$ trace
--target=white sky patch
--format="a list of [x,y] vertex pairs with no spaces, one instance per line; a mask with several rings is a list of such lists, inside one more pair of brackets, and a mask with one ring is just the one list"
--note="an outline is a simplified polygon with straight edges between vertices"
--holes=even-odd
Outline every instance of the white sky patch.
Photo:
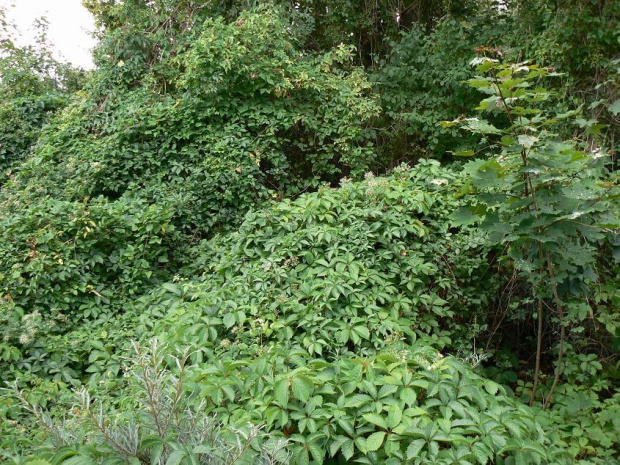
[[17,36],[14,41],[19,45],[29,45],[35,43],[36,32],[34,26],[35,20],[43,16],[49,21],[48,39],[52,46],[54,57],[60,60],[69,62],[76,66],[88,69],[94,68],[91,51],[96,42],[92,35],[95,30],[94,19],[88,10],[81,4],[81,0],[0,0],[0,7],[5,7],[7,19],[17,27]]

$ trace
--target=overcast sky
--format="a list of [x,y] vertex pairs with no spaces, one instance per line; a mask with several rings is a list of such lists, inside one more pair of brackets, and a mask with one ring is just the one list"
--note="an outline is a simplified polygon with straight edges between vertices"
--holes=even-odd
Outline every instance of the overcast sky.
[[93,64],[90,52],[96,41],[89,35],[95,29],[92,15],[82,5],[80,0],[0,0],[0,6],[5,7],[7,11],[7,19],[15,23],[19,36],[17,40],[17,44],[26,44],[33,43],[35,35],[33,24],[36,18],[45,16],[49,23],[48,38],[53,45],[54,55],[58,58],[63,58],[77,66],[88,69],[92,68]]

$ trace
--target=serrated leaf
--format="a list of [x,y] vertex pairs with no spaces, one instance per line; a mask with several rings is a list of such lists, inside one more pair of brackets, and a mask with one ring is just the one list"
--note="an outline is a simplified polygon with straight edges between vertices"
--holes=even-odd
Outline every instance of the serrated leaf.
[[281,379],[276,382],[274,388],[274,396],[276,401],[282,406],[286,407],[288,404],[290,395],[289,390],[288,379]]
[[325,456],[325,451],[315,440],[310,442],[309,441],[308,445],[311,454],[315,462],[320,463],[318,464],[322,463]]
[[370,451],[375,451],[379,449],[383,443],[385,437],[387,432],[379,431],[381,432],[376,432],[372,434],[367,438],[366,442],[367,450]]
[[364,404],[368,402],[372,399],[369,395],[361,394],[355,394],[350,398],[346,401],[344,406],[347,408],[354,408],[359,407]]
[[354,440],[355,445],[359,451],[365,454],[367,453],[367,449],[366,438],[359,436]]
[[353,331],[359,335],[362,339],[369,339],[370,337],[370,333],[369,329],[365,326],[354,326]]
[[292,389],[294,397],[300,401],[305,402],[309,399],[311,395],[314,390],[314,385],[312,381],[308,378],[304,376],[299,376],[292,379]]
[[406,451],[407,457],[407,459],[417,458],[424,447],[426,443],[424,439],[418,439],[411,442]]
[[354,453],[354,444],[353,440],[349,439],[349,440],[342,444],[341,449],[342,454],[347,461],[350,460]]
[[170,292],[178,296],[182,295],[181,294],[181,290],[176,284],[167,282],[167,283],[162,284],[162,287],[169,291]]
[[458,209],[452,212],[449,216],[453,226],[465,226],[473,223],[480,220],[480,217],[474,214],[471,207],[459,207]]
[[391,429],[395,428],[401,422],[402,418],[402,410],[397,406],[395,405],[388,408],[388,412],[387,423],[388,427]]
[[331,456],[334,457],[344,443],[349,439],[345,436],[337,436],[331,443],[329,447],[330,453]]
[[230,328],[234,326],[236,322],[236,320],[235,313],[228,313],[224,315],[222,320],[226,328]]
[[385,418],[378,414],[374,413],[367,413],[369,414],[364,414],[363,417],[366,421],[380,427],[381,428],[387,429],[387,424]]
[[527,149],[530,149],[535,143],[539,141],[540,140],[536,137],[528,135],[518,135],[518,143]]
[[410,406],[416,403],[417,399],[417,397],[415,391],[411,388],[406,388],[401,391],[400,395],[400,399],[404,402],[409,406]]
[[488,134],[500,134],[503,132],[497,128],[487,121],[476,118],[470,118],[464,120],[465,126],[471,131],[475,133]]

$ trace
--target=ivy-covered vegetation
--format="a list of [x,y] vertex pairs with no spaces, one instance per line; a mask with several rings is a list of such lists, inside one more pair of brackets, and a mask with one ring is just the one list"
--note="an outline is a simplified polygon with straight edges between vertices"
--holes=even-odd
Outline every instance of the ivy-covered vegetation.
[[1,15],[0,80],[0,462],[37,465],[249,463],[525,464],[620,463],[620,190],[617,166],[620,108],[620,5],[616,2],[582,0],[554,1],[427,0],[329,1],[84,0],[99,27],[94,70],[86,74],[52,58],[41,22],[38,46],[18,47]]

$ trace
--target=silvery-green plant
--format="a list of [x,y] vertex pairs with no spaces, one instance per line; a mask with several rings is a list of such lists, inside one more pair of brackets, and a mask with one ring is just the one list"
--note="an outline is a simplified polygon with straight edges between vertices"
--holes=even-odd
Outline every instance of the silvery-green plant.
[[111,408],[104,399],[99,399],[85,387],[75,390],[76,402],[69,418],[61,420],[53,418],[48,411],[28,399],[28,394],[14,385],[12,391],[22,405],[48,433],[49,444],[41,453],[41,458],[55,464],[70,461],[73,465],[98,463],[144,463],[153,465],[212,464],[222,465],[247,463],[274,464],[288,462],[286,439],[270,439],[261,426],[249,424],[235,426],[222,424],[205,411],[204,401],[192,403],[184,382],[191,367],[187,363],[190,353],[186,350],[177,356],[168,354],[167,348],[154,339],[147,348],[134,343],[135,356],[128,358],[126,375],[129,379],[130,395],[136,402],[134,408],[121,412]]

